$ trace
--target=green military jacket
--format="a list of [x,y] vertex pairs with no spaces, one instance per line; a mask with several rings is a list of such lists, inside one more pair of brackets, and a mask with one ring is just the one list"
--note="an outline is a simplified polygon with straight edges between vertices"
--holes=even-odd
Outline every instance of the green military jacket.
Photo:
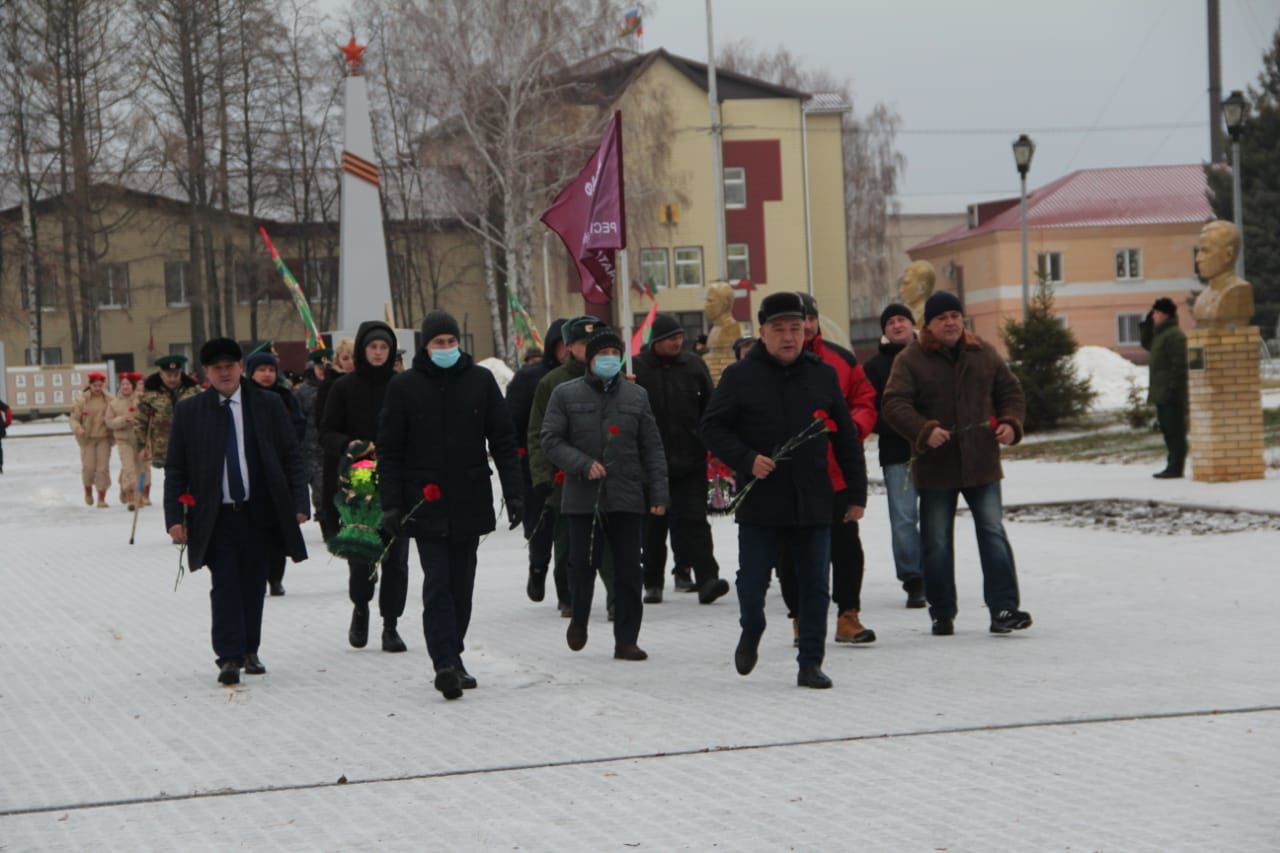
[[[569,355],[565,363],[555,368],[540,380],[535,392],[526,439],[531,478],[535,486],[553,483],[555,468],[546,454],[541,444],[540,436],[542,425],[552,391],[559,385],[585,375],[585,365]],[[555,505],[559,505],[559,488],[556,487]]]
[[1150,348],[1148,402],[1153,405],[1167,405],[1180,404],[1185,408],[1188,403],[1188,370],[1186,337],[1179,327],[1176,317],[1172,317],[1154,328]]
[[138,402],[134,425],[135,446],[140,450],[149,450],[151,454],[151,464],[154,469],[165,467],[169,434],[175,406],[182,400],[200,394],[201,390],[189,376],[183,374],[181,382],[177,389],[170,390],[164,385],[160,372],[155,372],[146,379]]

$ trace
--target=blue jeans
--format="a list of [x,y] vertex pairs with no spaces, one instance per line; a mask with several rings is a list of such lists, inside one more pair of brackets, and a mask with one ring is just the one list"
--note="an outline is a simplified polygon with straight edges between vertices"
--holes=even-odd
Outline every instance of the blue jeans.
[[758,638],[766,628],[764,604],[771,573],[785,546],[794,564],[799,587],[798,616],[800,621],[798,662],[801,667],[818,666],[823,662],[829,603],[828,576],[832,529],[827,525],[773,527],[739,523],[739,568],[736,581],[740,610],[740,625],[745,635]]
[[898,579],[903,582],[923,579],[921,564],[921,537],[919,523],[919,498],[906,463],[883,466],[882,470],[886,491],[892,540],[892,550]]
[[957,612],[954,565],[954,522],[959,496],[963,495],[973,517],[984,580],[984,600],[992,615],[1007,609],[1017,609],[1020,601],[1013,553],[1003,526],[1001,488],[998,482],[961,489],[919,489],[923,564],[931,618],[954,618]]

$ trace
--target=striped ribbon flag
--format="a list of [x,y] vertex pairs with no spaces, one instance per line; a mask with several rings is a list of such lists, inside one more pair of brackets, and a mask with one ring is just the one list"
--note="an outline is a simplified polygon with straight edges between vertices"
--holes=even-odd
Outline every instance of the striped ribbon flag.
[[641,353],[644,346],[648,344],[652,333],[652,327],[658,312],[658,303],[653,299],[651,307],[644,320],[634,334],[631,343],[631,353],[633,357]]
[[305,294],[297,281],[283,261],[268,235],[264,227],[260,227],[259,232],[267,247],[273,262],[277,270],[281,275],[307,331],[307,347],[309,351],[315,351],[324,347],[307,301]]
[[543,340],[537,331],[528,313],[508,286],[507,292],[512,321],[515,328],[515,344],[517,350],[523,350],[526,342],[531,342],[540,349],[544,348]]

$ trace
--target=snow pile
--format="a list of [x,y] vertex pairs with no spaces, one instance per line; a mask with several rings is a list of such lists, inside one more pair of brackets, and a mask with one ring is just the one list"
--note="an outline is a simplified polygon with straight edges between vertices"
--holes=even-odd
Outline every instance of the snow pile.
[[1141,393],[1141,399],[1145,401],[1148,382],[1148,373],[1146,369],[1138,366],[1108,348],[1097,346],[1081,346],[1074,355],[1072,362],[1078,376],[1089,380],[1092,388],[1097,394],[1092,405],[1092,411],[1120,410],[1127,406],[1131,382],[1136,384]]
[[513,370],[504,362],[498,358],[490,357],[479,362],[479,366],[486,368],[493,374],[504,396],[508,385],[514,376]]

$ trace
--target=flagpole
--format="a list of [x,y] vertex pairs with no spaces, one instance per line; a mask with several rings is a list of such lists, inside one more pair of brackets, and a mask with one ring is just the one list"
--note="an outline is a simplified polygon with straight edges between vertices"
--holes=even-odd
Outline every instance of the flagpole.
[[626,374],[632,374],[632,359],[634,355],[631,351],[630,343],[631,341],[633,321],[630,302],[630,285],[628,267],[628,251],[625,247],[619,250],[619,274],[616,284],[622,291],[622,314],[623,340],[626,347]]
[[546,322],[545,327],[549,332],[552,322],[552,311],[550,291],[550,277],[549,266],[550,262],[549,243],[551,233],[549,230],[544,232],[542,250],[543,281],[544,289],[545,314]]

